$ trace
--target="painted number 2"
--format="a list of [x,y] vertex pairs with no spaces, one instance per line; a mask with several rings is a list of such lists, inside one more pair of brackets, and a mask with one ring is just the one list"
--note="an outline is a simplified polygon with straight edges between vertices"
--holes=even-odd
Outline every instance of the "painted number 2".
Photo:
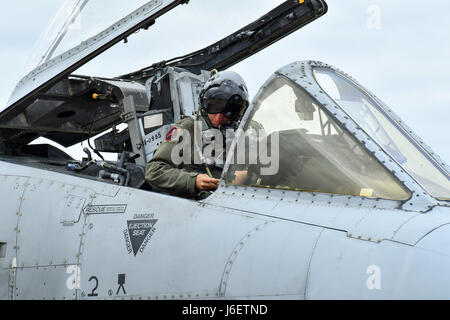
[[96,297],[99,295],[96,292],[96,291],[98,287],[98,278],[96,276],[92,276],[89,280],[89,282],[94,281],[95,281],[95,287],[93,288],[91,293],[87,295],[89,296],[87,297]]

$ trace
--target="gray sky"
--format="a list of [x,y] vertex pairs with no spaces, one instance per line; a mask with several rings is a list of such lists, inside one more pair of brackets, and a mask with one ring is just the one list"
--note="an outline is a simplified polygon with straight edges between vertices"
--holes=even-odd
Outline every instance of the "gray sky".
[[[420,1],[416,0],[328,0],[329,10],[328,14],[251,58],[235,66],[233,70],[240,72],[247,81],[252,97],[272,73],[281,67],[294,61],[311,59],[326,62],[348,73],[383,100],[429,145],[448,163],[450,162],[450,136],[449,132],[450,106],[450,41],[448,34],[450,23],[446,13],[450,11],[450,2],[445,0]],[[244,1],[240,0],[191,0],[190,4],[181,6],[159,19],[149,31],[142,31],[130,37],[127,45],[121,43],[92,61],[75,73],[80,74],[102,76],[115,76],[135,70],[159,61],[188,53],[207,46],[252,21],[283,1],[279,0]],[[18,0],[2,3],[0,26],[1,34],[0,69],[3,75],[0,80],[0,109],[4,108],[13,88],[23,75],[24,70],[39,37],[60,6],[62,0],[45,0],[39,1]],[[114,8],[119,1],[108,0],[108,8]]]

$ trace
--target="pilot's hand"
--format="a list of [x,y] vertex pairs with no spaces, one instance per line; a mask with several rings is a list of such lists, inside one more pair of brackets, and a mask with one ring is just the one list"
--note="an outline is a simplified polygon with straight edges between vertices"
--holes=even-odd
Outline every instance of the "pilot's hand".
[[196,189],[200,191],[212,190],[216,190],[217,189],[220,182],[220,180],[218,179],[212,178],[205,174],[199,174],[196,179]]
[[234,172],[235,176],[235,178],[233,182],[232,183],[236,185],[242,185],[247,181],[248,177],[248,172],[247,170],[243,170],[241,171],[236,171]]

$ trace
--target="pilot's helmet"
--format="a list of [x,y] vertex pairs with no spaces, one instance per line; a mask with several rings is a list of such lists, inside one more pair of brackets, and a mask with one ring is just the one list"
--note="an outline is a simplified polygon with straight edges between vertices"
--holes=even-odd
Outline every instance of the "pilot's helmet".
[[205,84],[200,94],[199,99],[201,113],[204,117],[208,114],[215,114],[222,113],[231,122],[237,121],[242,117],[249,105],[249,98],[247,86],[243,78],[235,72],[231,71],[225,71],[219,72],[216,70],[211,71],[211,77]]

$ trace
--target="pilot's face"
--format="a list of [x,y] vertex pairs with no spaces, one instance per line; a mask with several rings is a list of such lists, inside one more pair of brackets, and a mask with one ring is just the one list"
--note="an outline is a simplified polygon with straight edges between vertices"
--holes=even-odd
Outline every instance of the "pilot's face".
[[208,114],[209,119],[214,127],[217,128],[226,124],[226,123],[230,120],[223,115],[224,114],[219,113],[217,114]]

